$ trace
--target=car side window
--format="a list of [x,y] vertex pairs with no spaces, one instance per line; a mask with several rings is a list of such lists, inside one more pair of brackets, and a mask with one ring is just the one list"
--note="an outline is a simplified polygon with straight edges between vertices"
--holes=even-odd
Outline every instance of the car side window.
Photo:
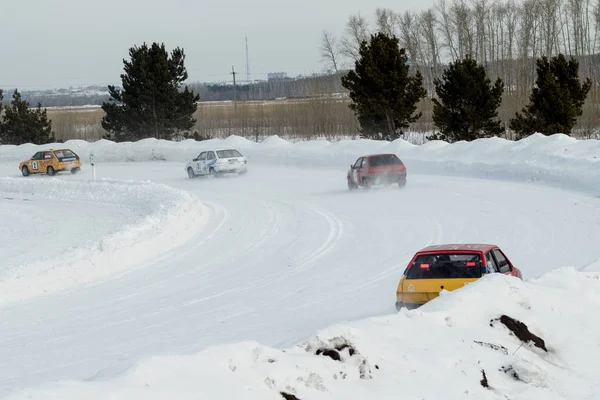
[[492,253],[491,251],[486,254],[487,267],[490,273],[494,273],[498,272],[498,268],[496,265],[496,263],[492,255]]
[[208,154],[207,160],[213,160],[217,157],[215,157],[215,153],[212,151],[211,150]]
[[52,159],[53,157],[52,153],[50,152],[44,152],[43,158],[46,160]]
[[506,273],[510,271],[510,265],[509,265],[507,260],[504,256],[500,250],[494,248],[493,253],[498,263],[497,266],[500,273]]
[[365,168],[367,167],[367,163],[368,159],[366,157],[362,159],[362,161],[361,168]]
[[35,160],[39,160],[43,159],[43,156],[44,152],[39,152],[37,153],[30,159]]
[[198,156],[198,160],[206,160],[207,152],[203,152]]
[[360,168],[361,163],[363,158],[361,157],[362,158],[358,158],[354,165],[355,170],[356,169]]

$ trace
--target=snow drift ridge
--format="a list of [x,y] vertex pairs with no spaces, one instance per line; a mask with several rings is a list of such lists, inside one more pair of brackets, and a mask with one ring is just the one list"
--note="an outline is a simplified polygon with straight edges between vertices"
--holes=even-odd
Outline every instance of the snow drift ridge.
[[[286,350],[270,348],[252,341],[208,348],[195,355],[154,357],[141,362],[125,373],[106,379],[93,377],[84,382],[62,382],[20,392],[8,399],[133,399],[246,399],[251,400],[312,399],[496,399],[501,400],[596,399],[600,396],[596,362],[600,354],[597,339],[600,335],[600,323],[588,316],[600,313],[600,275],[586,274],[564,267],[530,283],[502,275],[488,276],[458,291],[448,292],[419,309],[332,327],[321,332],[307,342]],[[523,342],[497,319],[504,314],[527,325],[530,331],[545,341],[547,352],[530,342]]]
[[[116,162],[157,161],[157,160],[186,163],[204,150],[219,147],[236,147],[249,158],[250,168],[253,163],[268,164],[283,164],[340,168],[345,169],[361,155],[379,152],[390,152],[398,154],[407,165],[409,174],[423,174],[452,175],[525,181],[537,181],[570,189],[591,192],[597,191],[597,184],[600,180],[600,140],[579,140],[560,134],[549,136],[535,134],[518,141],[493,138],[451,144],[441,141],[434,141],[421,145],[413,145],[401,139],[392,142],[368,140],[342,140],[334,142],[316,140],[289,142],[277,136],[271,136],[259,144],[238,136],[199,142],[192,140],[179,142],[151,139],[120,143],[104,140],[91,143],[79,140],[68,141],[60,146],[71,148],[79,154],[84,163],[92,152],[97,163]],[[27,144],[19,146],[0,145],[0,161],[18,162],[29,157],[38,149],[55,147],[59,144],[40,146]]]
[[47,200],[60,202],[79,201],[126,206],[139,217],[137,223],[124,226],[96,243],[69,249],[58,259],[48,259],[10,269],[2,269],[0,276],[0,303],[15,301],[64,289],[71,286],[100,281],[128,271],[150,261],[161,253],[183,244],[202,228],[205,216],[203,205],[192,195],[165,185],[148,182],[118,181],[108,180],[73,182],[56,179],[28,179],[0,178],[0,195],[26,196],[39,201]]

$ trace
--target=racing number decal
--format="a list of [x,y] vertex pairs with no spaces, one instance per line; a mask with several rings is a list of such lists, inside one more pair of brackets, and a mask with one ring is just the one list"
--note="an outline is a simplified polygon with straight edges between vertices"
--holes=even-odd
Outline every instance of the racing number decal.
[[38,162],[36,161],[32,161],[34,162],[31,162],[32,169],[34,170],[38,170]]
[[353,172],[354,176],[354,179],[355,183],[358,183],[358,170],[355,169]]

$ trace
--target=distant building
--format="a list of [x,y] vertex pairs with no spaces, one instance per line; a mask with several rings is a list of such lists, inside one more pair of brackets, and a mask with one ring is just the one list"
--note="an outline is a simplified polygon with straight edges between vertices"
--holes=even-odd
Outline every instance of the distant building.
[[269,81],[274,80],[282,80],[288,78],[287,73],[283,72],[276,72],[272,73],[268,73],[268,75],[267,76]]

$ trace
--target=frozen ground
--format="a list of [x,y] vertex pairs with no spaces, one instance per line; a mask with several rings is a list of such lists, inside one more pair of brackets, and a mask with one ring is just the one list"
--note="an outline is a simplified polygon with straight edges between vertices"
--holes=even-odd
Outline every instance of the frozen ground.
[[[185,201],[198,206],[197,229],[187,221],[184,240],[172,244],[184,219],[170,219],[158,203],[148,208],[148,216],[160,211],[170,235],[144,249],[154,255],[140,265],[141,254],[123,253],[117,264],[98,280],[76,285],[76,278],[89,272],[82,264],[48,273],[73,278],[67,288],[48,280],[51,294],[6,304],[0,308],[0,394],[17,393],[21,389],[67,379],[88,382],[47,387],[40,392],[27,390],[14,398],[107,398],[109,393],[125,398],[234,398],[279,398],[278,390],[295,391],[300,398],[341,398],[350,393],[364,399],[367,391],[379,398],[391,398],[409,386],[408,398],[439,398],[441,392],[458,398],[593,398],[598,395],[593,358],[600,350],[592,338],[600,336],[600,329],[586,316],[600,311],[597,274],[600,254],[596,239],[600,233],[600,199],[593,184],[598,169],[584,169],[578,176],[573,165],[597,166],[595,141],[570,161],[561,148],[574,149],[553,139],[529,148],[532,157],[513,158],[508,168],[500,167],[509,152],[499,141],[479,142],[479,154],[487,154],[487,165],[477,155],[453,157],[431,144],[430,153],[421,149],[405,150],[410,182],[404,191],[395,187],[348,194],[344,178],[346,164],[375,145],[338,144],[337,150],[327,143],[285,144],[276,140],[247,149],[256,162],[247,176],[229,179],[188,179],[180,161],[117,162],[129,159],[174,158],[174,147],[151,143],[128,148],[127,154],[105,149],[102,156],[114,162],[98,164],[99,179],[147,181],[193,196]],[[446,242],[493,242],[503,247],[527,280],[541,278],[527,284],[500,277],[487,279],[466,290],[442,297],[416,312],[396,314],[393,305],[396,286],[407,260],[422,246]],[[343,334],[367,359],[374,379],[360,379],[360,359],[349,357],[343,366],[322,356],[313,358],[304,349],[278,350],[306,340],[320,330],[343,321],[349,324],[320,333],[322,340]],[[552,345],[550,356],[526,346],[513,356],[520,343],[501,328],[489,328],[489,320],[505,312],[521,319]],[[78,176],[62,175],[51,179],[81,187],[106,184],[89,182],[88,166]],[[171,354],[191,354],[209,346],[249,340],[261,342],[209,349],[196,356],[176,357]],[[12,163],[0,163],[0,175],[23,181]],[[521,382],[497,371],[503,364],[516,365]],[[474,344],[473,340],[496,343],[510,350],[509,355]],[[480,368],[486,368],[496,392],[481,388]],[[575,344],[567,327],[580,326]],[[90,215],[95,213],[97,202],[87,197]],[[17,149],[0,149],[0,154],[16,156]],[[134,208],[142,196],[131,196],[127,201]],[[19,219],[12,219],[11,231],[19,232]],[[183,143],[180,153],[198,154]],[[563,267],[575,267],[543,277],[547,272]],[[441,384],[429,388],[425,382],[436,378]],[[164,358],[136,362],[157,355],[170,355]],[[377,320],[352,322],[379,315]],[[9,258],[13,249],[2,249]],[[61,201],[48,207],[64,207]]]

